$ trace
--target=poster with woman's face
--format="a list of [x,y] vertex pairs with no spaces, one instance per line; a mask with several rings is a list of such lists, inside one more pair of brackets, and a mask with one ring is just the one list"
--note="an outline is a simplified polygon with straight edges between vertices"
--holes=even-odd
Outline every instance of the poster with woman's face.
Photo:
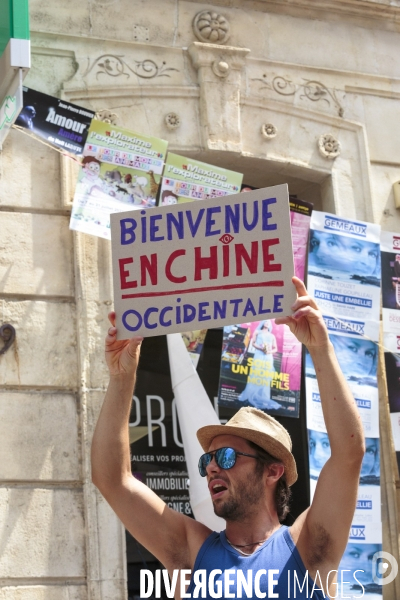
[[381,270],[380,261],[380,244],[339,234],[312,230],[310,234],[309,257],[309,272],[314,275],[324,275],[336,280],[364,280],[370,284],[380,285]]
[[[310,477],[313,479],[318,479],[322,468],[331,455],[331,447],[327,433],[312,430],[308,430],[309,456]],[[379,485],[380,479],[380,453],[379,438],[366,438],[366,451],[363,459],[360,476],[360,485]]]
[[[331,334],[329,337],[332,343],[337,358],[342,371],[346,379],[370,386],[377,387],[377,368],[378,346],[374,341],[359,337]],[[306,361],[306,377],[315,377],[315,372],[311,357],[307,352]]]
[[341,578],[343,582],[338,597],[346,598],[352,598],[363,597],[367,600],[382,600],[382,586],[376,583],[380,573],[379,565],[383,561],[375,556],[383,549],[381,543],[360,543],[356,541],[350,541],[347,546],[339,566],[339,573],[344,572]]

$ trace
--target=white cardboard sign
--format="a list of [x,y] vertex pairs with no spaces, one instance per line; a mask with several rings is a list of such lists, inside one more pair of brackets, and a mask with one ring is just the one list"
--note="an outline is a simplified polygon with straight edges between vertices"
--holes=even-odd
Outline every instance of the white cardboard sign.
[[111,214],[111,231],[115,308],[117,319],[118,339],[125,339],[135,336],[152,336],[272,318],[291,314],[290,308],[297,297],[291,279],[294,272],[287,184],[250,192],[196,202]]

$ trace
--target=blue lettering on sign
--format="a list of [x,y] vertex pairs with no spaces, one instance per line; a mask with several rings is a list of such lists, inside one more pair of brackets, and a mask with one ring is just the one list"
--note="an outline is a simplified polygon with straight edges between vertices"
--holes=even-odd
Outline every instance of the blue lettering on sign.
[[283,312],[283,309],[281,305],[281,299],[284,298],[284,295],[274,295],[274,299],[273,310],[275,312]]
[[352,525],[350,530],[350,534],[349,539],[358,540],[365,540],[365,525]]
[[207,207],[206,218],[206,227],[205,234],[207,237],[211,235],[218,235],[222,232],[221,231],[220,229],[213,230],[212,228],[215,224],[216,222],[214,218],[213,220],[213,213],[217,213],[221,212],[221,207],[209,207],[208,209]]
[[184,304],[183,307],[183,322],[186,323],[190,322],[194,320],[196,316],[196,309],[193,305],[189,304]]
[[372,510],[372,501],[370,500],[357,500],[356,510],[357,509],[368,510]]
[[167,327],[171,326],[172,322],[171,319],[167,321],[164,318],[167,312],[169,312],[173,310],[174,309],[170,306],[165,306],[160,312],[160,322],[161,326],[166,327]]
[[[129,331],[135,332],[141,327],[143,320],[141,314],[136,311],[132,309],[125,311],[122,316],[122,322],[125,328]],[[132,316],[137,319],[137,322],[132,321]]]
[[[135,333],[143,327],[148,330],[155,330],[160,326],[166,328],[170,327],[175,324],[191,323],[196,319],[203,321],[220,318],[224,319],[229,316],[239,320],[235,322],[242,322],[249,313],[256,315],[257,304],[263,313],[271,313],[272,309],[264,306],[264,297],[260,295],[258,303],[251,300],[253,299],[235,298],[228,300],[216,301],[205,301],[192,304],[184,303],[181,304],[181,298],[176,298],[176,306],[166,306],[161,309],[153,306],[148,306],[142,314],[136,310],[132,309],[126,310],[122,315],[122,322],[125,328],[129,331]],[[273,306],[273,312],[283,312],[282,305],[283,294],[276,294],[270,301]],[[314,394],[314,399],[319,398],[319,394]]]
[[270,204],[276,203],[276,198],[271,198],[262,200],[262,227],[263,231],[272,230],[277,230],[277,223],[270,223],[269,220],[273,217],[272,213],[267,209]]
[[206,310],[209,306],[209,302],[200,302],[199,305],[199,317],[198,315],[199,321],[211,320],[211,315],[207,315]]
[[314,296],[316,299],[325,300],[337,303],[363,307],[366,308],[372,308],[372,300],[370,299],[349,296],[327,292],[320,290],[315,290]]
[[157,328],[157,322],[150,323],[149,320],[151,314],[154,313],[158,313],[159,309],[154,307],[150,307],[145,311],[144,316],[144,326],[148,329],[153,329]]
[[137,223],[134,219],[130,218],[124,218],[126,219],[121,219],[120,223],[121,235],[121,245],[125,245],[130,244],[134,242],[136,237],[134,231],[137,227]]
[[344,319],[339,319],[332,317],[322,316],[328,329],[332,331],[349,332],[353,333],[357,335],[364,335],[365,323],[361,322]]
[[358,408],[371,409],[371,402],[370,400],[362,399],[357,399],[356,397],[355,401],[358,407]]
[[367,225],[365,224],[349,221],[329,216],[325,216],[325,220],[324,229],[326,229],[346,233],[350,233],[357,236],[362,237],[366,237],[367,233],[366,231]]
[[162,215],[151,215],[150,218],[150,240],[151,242],[155,241],[162,241],[164,240],[164,236],[158,236],[156,235],[159,230],[159,225],[157,225],[156,221],[158,221],[162,219]]
[[320,403],[321,401],[320,394],[318,393],[313,392],[312,395],[312,401]]

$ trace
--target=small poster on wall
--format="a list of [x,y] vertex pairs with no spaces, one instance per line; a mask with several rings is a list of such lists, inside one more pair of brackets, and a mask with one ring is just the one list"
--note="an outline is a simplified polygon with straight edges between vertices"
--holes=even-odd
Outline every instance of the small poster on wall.
[[168,153],[162,184],[159,205],[169,205],[211,198],[222,197],[240,192],[243,175],[239,173],[174,154]]
[[89,131],[76,187],[70,224],[70,229],[110,239],[110,214],[130,210],[142,210],[155,206],[157,194],[161,179],[167,147],[167,141],[142,135],[94,119]]
[[95,115],[94,111],[71,103],[65,100],[57,98],[23,86],[23,107],[17,119],[15,124],[28,130],[55,147],[77,155],[82,155],[91,122]]

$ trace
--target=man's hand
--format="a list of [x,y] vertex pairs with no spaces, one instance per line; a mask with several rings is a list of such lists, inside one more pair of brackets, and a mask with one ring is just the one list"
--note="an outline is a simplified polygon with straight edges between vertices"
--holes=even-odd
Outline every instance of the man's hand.
[[135,337],[129,340],[124,340],[116,341],[117,330],[115,326],[115,311],[108,314],[111,325],[105,340],[105,354],[106,362],[110,372],[110,376],[115,376],[127,374],[135,375],[138,364],[141,343],[143,339],[142,337]]
[[294,276],[292,280],[297,292],[298,298],[292,307],[293,315],[289,317],[284,317],[275,319],[276,325],[286,324],[301,343],[303,343],[308,349],[326,346],[330,343],[327,330],[321,313],[315,301],[308,294],[305,285],[298,277]]

